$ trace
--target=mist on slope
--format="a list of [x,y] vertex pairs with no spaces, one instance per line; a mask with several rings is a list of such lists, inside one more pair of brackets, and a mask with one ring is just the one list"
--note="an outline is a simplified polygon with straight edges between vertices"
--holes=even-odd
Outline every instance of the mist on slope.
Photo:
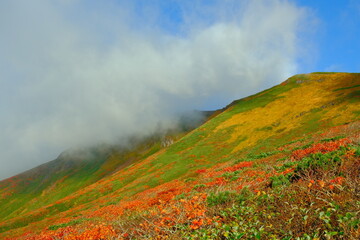
[[296,72],[299,52],[307,11],[287,1],[277,0],[241,1],[147,1],[90,1],[80,0],[56,1],[38,0],[34,1],[6,0],[0,2],[0,129],[0,180],[55,158],[64,149],[106,142],[118,142],[130,135],[149,133],[159,126],[166,127],[172,126],[180,112],[196,109],[206,109],[222,107],[231,101],[279,83]]

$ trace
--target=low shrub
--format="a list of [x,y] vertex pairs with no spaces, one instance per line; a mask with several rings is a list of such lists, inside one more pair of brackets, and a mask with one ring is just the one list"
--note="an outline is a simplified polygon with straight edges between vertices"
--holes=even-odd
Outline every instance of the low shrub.
[[207,198],[207,204],[210,206],[215,206],[219,205],[224,204],[233,200],[236,198],[236,193],[227,191],[223,191],[225,192],[214,193],[210,193],[210,194]]

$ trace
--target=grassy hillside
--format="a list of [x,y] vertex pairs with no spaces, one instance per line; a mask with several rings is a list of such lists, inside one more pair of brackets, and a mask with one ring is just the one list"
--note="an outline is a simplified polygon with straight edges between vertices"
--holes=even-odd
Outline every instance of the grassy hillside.
[[[92,184],[113,173],[153,154],[160,150],[165,140],[171,140],[170,143],[201,124],[209,117],[209,112],[197,112],[183,115],[176,128],[165,130],[160,130],[146,137],[138,138],[133,138],[128,141],[127,146],[118,146],[102,145],[76,150],[70,150],[63,153],[56,159],[25,172],[0,182],[0,205],[3,209],[0,213],[0,219],[5,220],[27,213],[52,203],[74,193],[80,189]],[[18,226],[23,226],[27,224],[26,222],[19,222]],[[56,213],[58,209],[54,209]]]
[[49,174],[29,175],[28,184],[15,178],[0,183],[1,207],[6,211],[0,214],[0,237],[12,239],[108,239],[256,239],[355,239],[360,236],[359,227],[359,178],[360,74],[336,73],[314,73],[297,75],[274,87],[252,96],[233,102],[220,113],[167,148],[149,147],[134,160],[123,164],[118,164],[130,158],[115,152],[107,152],[106,161],[96,159],[73,165],[62,163],[56,167],[64,170],[59,176],[49,164]]

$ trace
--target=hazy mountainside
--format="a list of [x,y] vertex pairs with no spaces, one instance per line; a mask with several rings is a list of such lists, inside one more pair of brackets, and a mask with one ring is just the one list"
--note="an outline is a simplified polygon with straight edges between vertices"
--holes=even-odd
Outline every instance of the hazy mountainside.
[[174,141],[185,133],[197,127],[209,117],[211,112],[205,112],[197,111],[187,113],[181,116],[178,126],[171,129],[163,130],[159,130],[152,134],[146,137],[134,137],[129,139],[127,144],[118,146],[102,145],[81,149],[65,151],[56,159],[10,178],[4,180],[0,182],[0,193],[1,191],[0,205],[3,209],[0,213],[0,218],[4,219],[8,219],[38,208],[44,205],[52,203],[84,187],[94,183],[118,170],[124,168],[137,161],[153,154],[158,151],[163,147],[171,145]]
[[[81,151],[71,152],[65,152],[56,159],[13,177],[0,182],[0,188],[2,192],[2,197],[0,203],[4,210],[0,212],[0,216],[6,219],[23,214],[31,210],[37,209],[45,204],[49,204],[99,180],[117,170],[130,164],[137,159],[142,157],[150,152],[155,148],[156,143],[149,143],[149,145],[139,149],[137,148],[129,150],[121,149],[113,149],[109,147],[98,147],[91,149],[85,149]],[[112,156],[120,156],[116,159]]]
[[[274,87],[249,97],[235,101],[202,125],[165,148],[161,148],[158,142],[142,145],[124,152],[109,149],[88,154],[84,152],[85,160],[65,160],[62,155],[56,160],[0,183],[1,208],[5,210],[0,213],[0,237],[14,239],[87,239],[91,236],[97,239],[165,238],[169,236],[174,238],[229,239],[241,238],[270,239],[299,237],[324,238],[345,238],[356,237],[359,232],[359,190],[358,186],[359,160],[360,74],[338,73],[315,73],[297,75]],[[297,218],[287,227],[278,224]],[[290,210],[283,206],[286,201]]]

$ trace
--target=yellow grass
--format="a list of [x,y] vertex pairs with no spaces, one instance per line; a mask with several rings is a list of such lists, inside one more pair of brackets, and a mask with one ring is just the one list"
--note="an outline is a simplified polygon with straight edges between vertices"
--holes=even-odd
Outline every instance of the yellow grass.
[[323,111],[322,119],[331,121],[335,124],[342,124],[352,117],[354,111],[359,110],[359,106],[355,103],[350,103],[340,99],[360,87],[335,91],[332,91],[339,88],[349,87],[360,83],[360,76],[349,76],[349,74],[341,73],[331,75],[315,74],[307,74],[308,80],[302,83],[300,87],[292,89],[280,95],[280,98],[270,103],[265,107],[259,107],[246,112],[240,113],[233,116],[222,124],[217,127],[215,131],[218,131],[222,129],[235,126],[232,134],[227,143],[232,143],[246,135],[246,140],[241,142],[238,146],[234,148],[233,152],[255,145],[258,140],[267,138],[277,133],[277,131],[288,131],[300,127],[304,120],[311,110],[318,109]]

